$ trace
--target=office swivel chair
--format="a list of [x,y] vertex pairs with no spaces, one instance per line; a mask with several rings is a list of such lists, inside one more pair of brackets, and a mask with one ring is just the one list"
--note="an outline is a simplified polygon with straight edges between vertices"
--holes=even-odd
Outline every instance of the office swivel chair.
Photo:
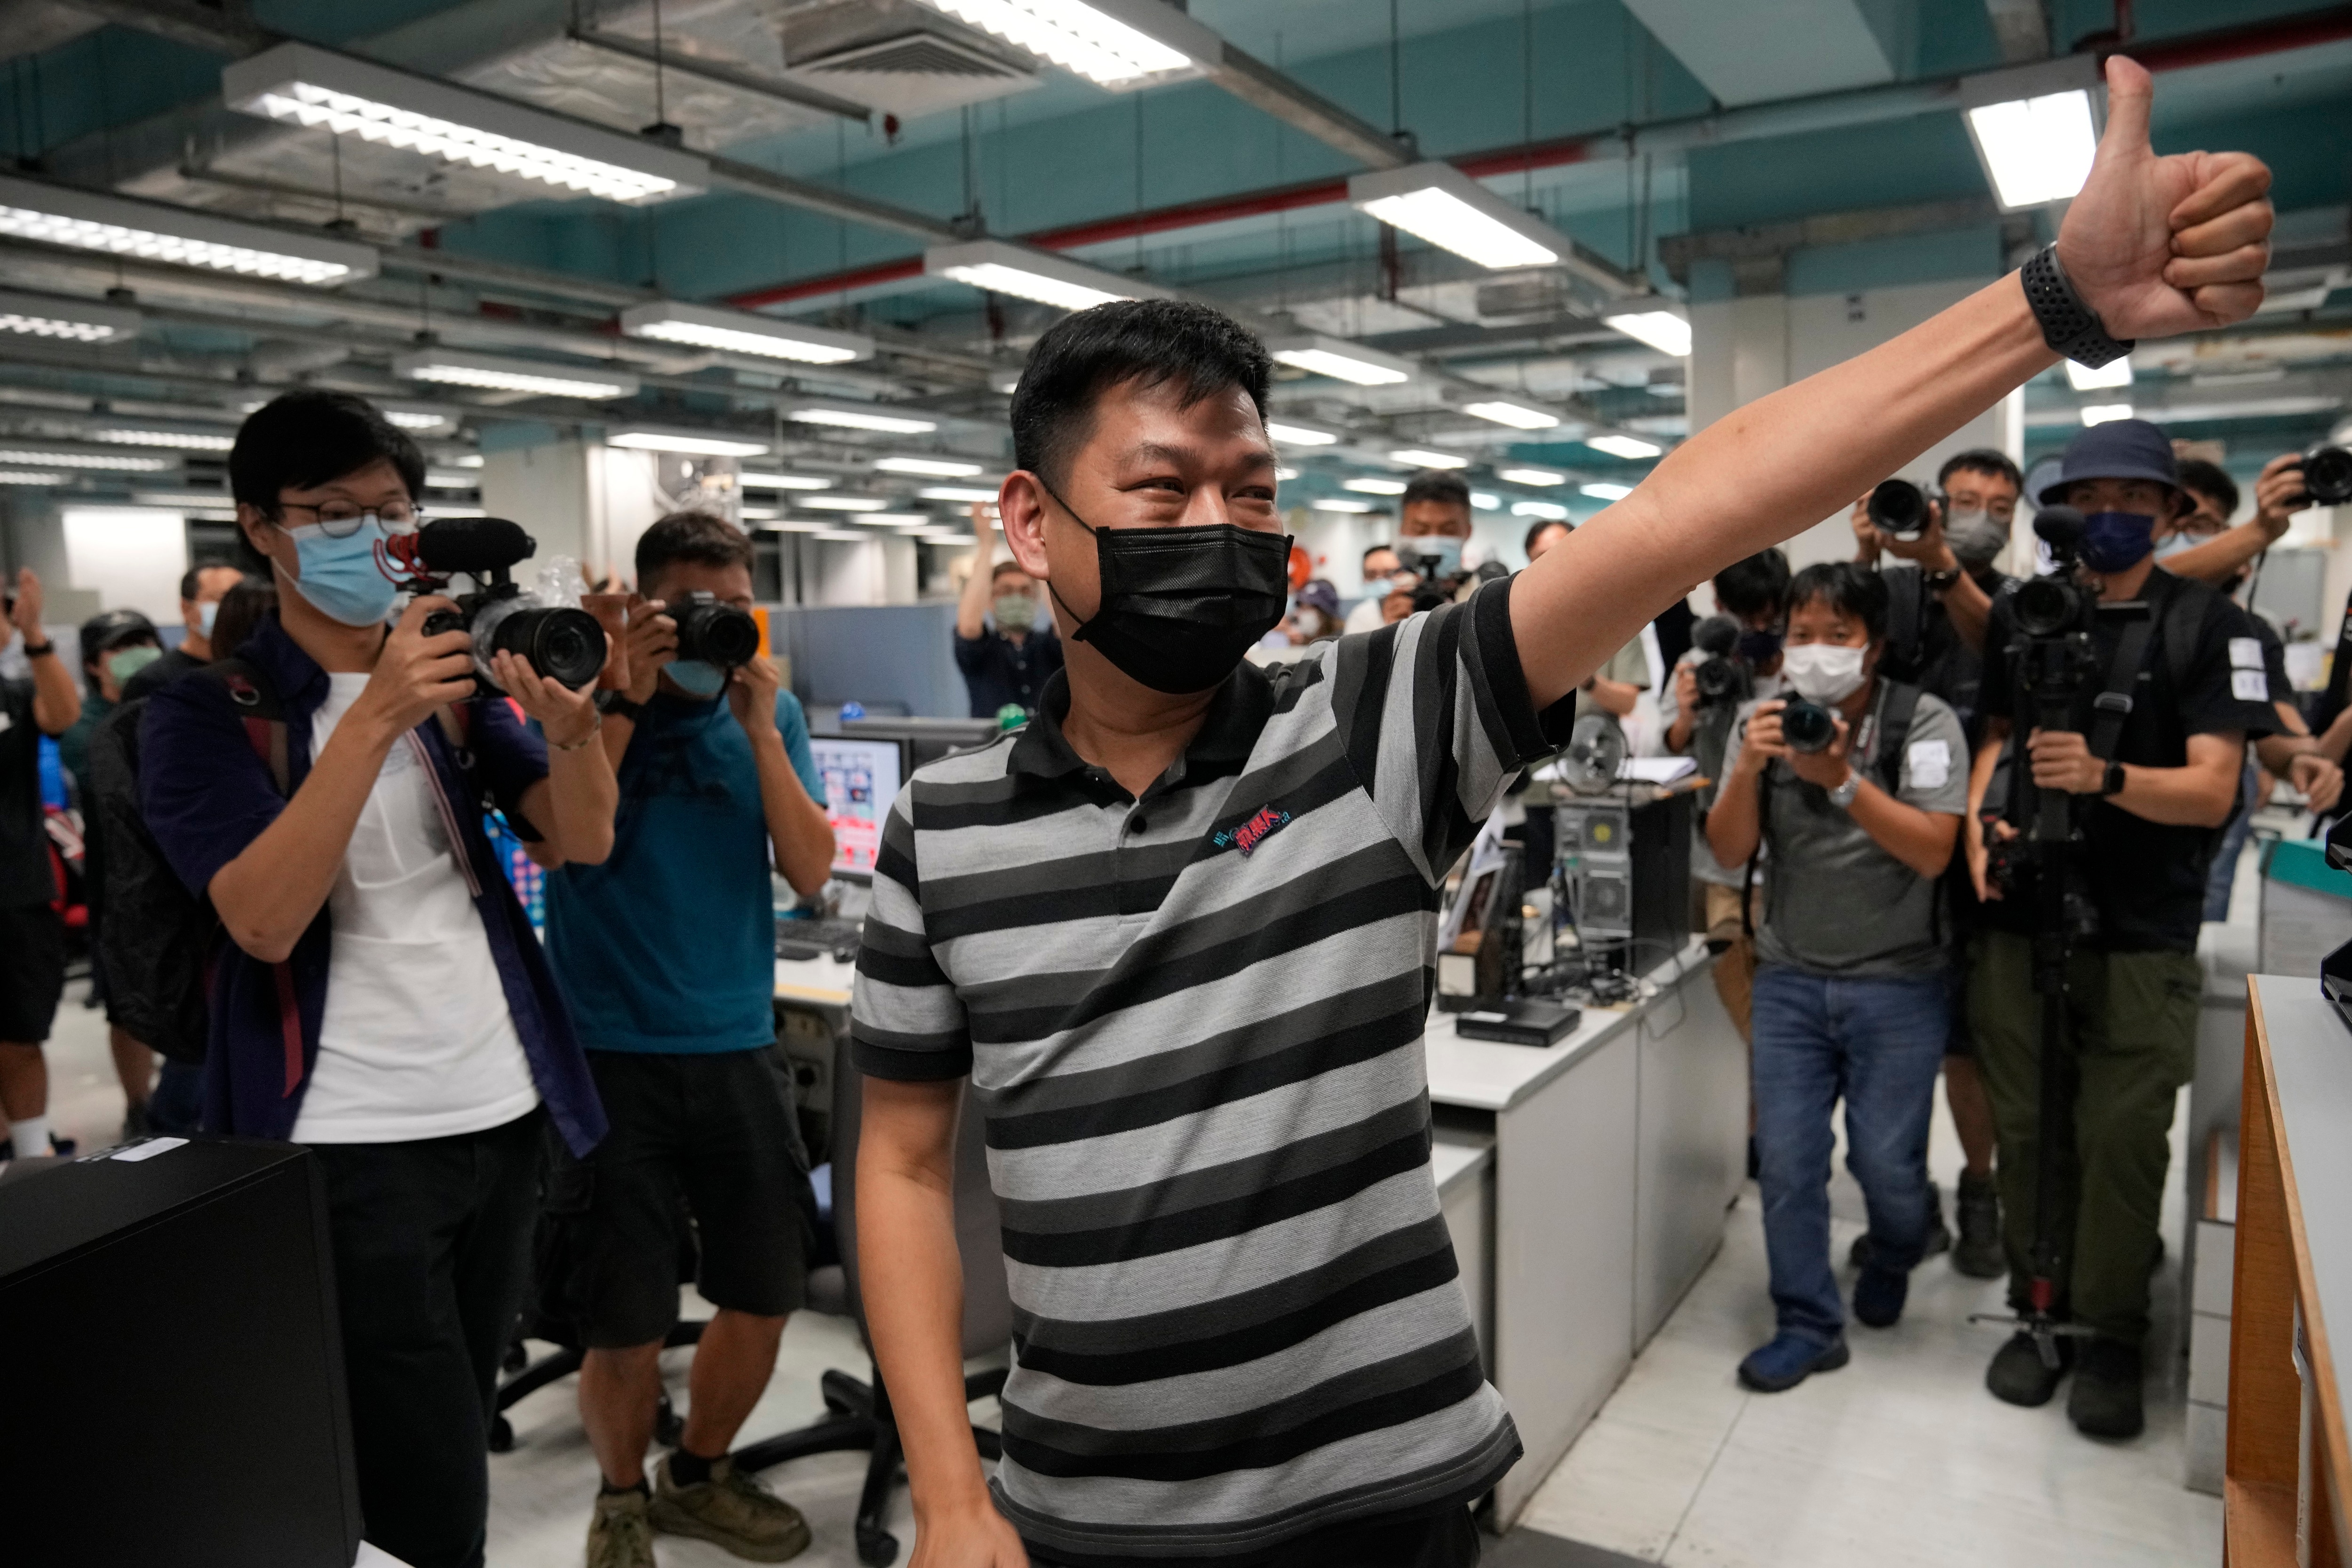
[[[887,1392],[877,1370],[868,1383],[836,1369],[823,1373],[822,1387],[828,1416],[806,1427],[738,1447],[734,1455],[738,1469],[751,1472],[814,1453],[865,1449],[870,1456],[856,1518],[856,1543],[860,1563],[880,1568],[897,1560],[898,1542],[883,1528],[883,1516],[901,1469],[901,1449]],[[1012,1310],[1003,1266],[999,1214],[986,1168],[982,1118],[967,1088],[960,1103],[954,1142],[953,1226],[962,1263],[962,1353],[967,1360],[1003,1350],[1011,1342]],[[852,1317],[865,1332],[856,1235],[856,1168],[862,1097],[862,1074],[835,1071],[831,1100],[834,1226],[842,1262],[814,1270],[809,1282],[809,1310]],[[967,1402],[1000,1394],[1007,1373],[1002,1367],[966,1376]],[[973,1438],[984,1458],[1002,1457],[997,1432],[974,1425]]]

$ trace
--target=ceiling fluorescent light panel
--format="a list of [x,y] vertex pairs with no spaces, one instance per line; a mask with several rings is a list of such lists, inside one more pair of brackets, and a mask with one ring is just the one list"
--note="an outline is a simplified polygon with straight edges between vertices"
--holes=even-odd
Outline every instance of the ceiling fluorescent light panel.
[[937,478],[968,478],[982,474],[985,469],[981,464],[961,460],[908,456],[894,456],[877,459],[873,467],[882,471]]
[[1341,438],[1338,434],[1280,420],[1269,419],[1265,426],[1269,437],[1278,443],[1296,446],[1318,447],[1337,444]]
[[926,275],[949,279],[988,292],[1009,295],[1074,311],[1120,300],[1170,297],[1166,290],[1052,253],[1003,240],[985,239],[929,248],[925,253]]
[[609,447],[698,456],[743,458],[767,455],[770,443],[691,432],[643,427],[624,427],[608,432],[604,443]]
[[1551,266],[1571,254],[1571,242],[1538,217],[1519,209],[1450,163],[1433,161],[1351,176],[1349,184],[1349,202],[1369,216],[1490,269]]
[[831,489],[835,481],[827,478],[775,473],[743,472],[738,476],[738,483],[746,489],[758,489],[775,490],[822,490]]
[[2102,367],[2093,368],[2070,360],[2063,366],[2072,389],[2080,392],[2133,385],[2134,374],[2130,357],[2126,355],[2116,359]]
[[1686,321],[1676,311],[1662,309],[1615,313],[1603,317],[1603,324],[1673,357],[1688,357],[1692,349],[1692,331]]
[[372,247],[280,231],[271,227],[152,203],[0,175],[0,234],[74,248],[217,271],[326,287],[376,274],[378,256]]
[[1585,437],[1585,444],[1596,449],[1615,457],[1633,460],[1655,458],[1664,449],[1657,444],[1633,437],[1608,434]]
[[1223,59],[1218,37],[1163,0],[922,0],[928,5],[1099,86],[1118,91],[1160,82],[1193,71],[1202,62]]
[[2072,55],[1966,79],[1958,84],[1958,102],[1974,151],[2000,208],[2016,211],[2068,200],[2080,191],[2095,156],[2101,68],[2095,54]]
[[142,317],[134,310],[0,289],[0,331],[86,342],[117,342],[136,335]]
[[548,362],[509,359],[435,347],[396,356],[392,363],[393,374],[403,379],[544,395],[602,399],[632,395],[639,389],[638,378],[628,373],[598,371]]
[[1417,367],[1412,362],[1340,339],[1317,334],[1268,340],[1266,347],[1276,360],[1298,369],[1365,386],[1396,384],[1411,380]]
[[1493,399],[1464,405],[1464,412],[1492,422],[1524,430],[1547,429],[1562,424],[1559,416],[1534,405],[1507,400]]
[[1552,470],[1527,468],[1513,468],[1499,470],[1498,477],[1507,482],[1540,487],[1552,487],[1567,482],[1568,475]]
[[824,407],[807,407],[789,412],[786,417],[797,422],[900,435],[926,434],[938,429],[935,421],[908,416],[886,415],[861,410]]
[[1467,468],[1470,458],[1460,455],[1423,448],[1402,448],[1390,451],[1387,455],[1391,461],[1425,468],[1451,469]]
[[663,300],[630,307],[618,318],[623,332],[630,336],[809,363],[834,364],[873,358],[876,349],[872,338],[797,323],[785,319]]
[[0,449],[0,466],[122,472],[154,472],[175,467],[178,459],[123,454],[80,452],[48,449]]
[[300,43],[287,43],[223,68],[221,90],[228,106],[256,116],[332,132],[581,195],[635,204],[697,194],[709,187],[709,164],[699,156],[436,79],[419,76]]

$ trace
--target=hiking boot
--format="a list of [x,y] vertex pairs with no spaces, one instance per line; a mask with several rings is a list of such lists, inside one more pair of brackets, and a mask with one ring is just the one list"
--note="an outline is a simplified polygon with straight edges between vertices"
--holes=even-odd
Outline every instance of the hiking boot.
[[1881,1329],[1891,1327],[1900,1320],[1907,1296],[1908,1273],[1865,1267],[1857,1281],[1852,1301],[1854,1318],[1866,1326]]
[[2045,1366],[2032,1334],[2021,1330],[1997,1352],[1989,1368],[1986,1380],[1989,1390],[2000,1400],[2020,1406],[2037,1407],[2049,1402],[2075,1357],[2073,1339],[2062,1336],[2053,1341],[2060,1363],[2055,1369]]
[[648,1516],[648,1493],[641,1487],[617,1492],[601,1492],[596,1500],[587,1537],[585,1558],[586,1568],[656,1568],[652,1527]]
[[1952,1268],[1965,1276],[1977,1279],[2000,1279],[2008,1269],[2001,1233],[2000,1206],[1996,1184],[1992,1177],[1975,1178],[1964,1172],[1959,1179],[1955,1204],[1959,1233],[1952,1252]]
[[1814,1373],[1835,1370],[1847,1364],[1851,1356],[1843,1336],[1825,1344],[1784,1331],[1744,1359],[1737,1369],[1739,1384],[1759,1393],[1779,1393],[1794,1387]]
[[2126,1439],[2138,1436],[2144,1429],[2143,1394],[2144,1371],[2139,1348],[2104,1337],[2095,1337],[2084,1342],[2069,1397],[2068,1416],[2077,1430],[2089,1437]]
[[[1927,1185],[1931,1213],[1922,1254],[1922,1260],[1949,1250],[1953,1244],[1952,1235],[1943,1215],[1939,1188],[1931,1181]],[[1856,1268],[1868,1268],[1873,1250],[1869,1236],[1866,1231],[1853,1240],[1849,1254],[1849,1263]]]
[[737,1471],[731,1455],[713,1461],[709,1481],[679,1487],[673,1481],[670,1459],[665,1458],[656,1470],[655,1489],[648,1513],[654,1528],[664,1533],[688,1536],[710,1542],[746,1560],[766,1563],[784,1562],[808,1548],[812,1532],[799,1510],[767,1490],[756,1479]]

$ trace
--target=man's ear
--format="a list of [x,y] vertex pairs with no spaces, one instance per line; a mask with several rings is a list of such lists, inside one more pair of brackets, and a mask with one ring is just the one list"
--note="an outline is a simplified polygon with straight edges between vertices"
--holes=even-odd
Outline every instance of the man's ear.
[[1050,579],[1045,538],[1049,501],[1042,479],[1027,470],[1016,470],[1004,480],[999,494],[1000,525],[1014,559],[1032,580],[1042,583]]

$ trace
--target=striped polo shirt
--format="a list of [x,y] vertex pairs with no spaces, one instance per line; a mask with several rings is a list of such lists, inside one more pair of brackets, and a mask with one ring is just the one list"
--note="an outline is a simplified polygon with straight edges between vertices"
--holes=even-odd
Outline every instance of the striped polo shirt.
[[1518,667],[1505,580],[1456,605],[1321,646],[1297,664],[1234,672],[1188,750],[1138,799],[1075,753],[1059,729],[1069,691],[1057,674],[1034,721],[989,745],[922,766],[892,805],[878,858],[853,1005],[856,1059],[866,1074],[906,1081],[970,1077],[982,1111],[1016,1323],[994,1494],[1032,1546],[1065,1561],[1257,1553],[1305,1531],[1376,1515],[1436,1511],[1490,1489],[1521,1452],[1517,1431],[1481,1361],[1433,1181],[1423,1027],[1433,989],[1439,885],[1523,762],[1551,751]]

